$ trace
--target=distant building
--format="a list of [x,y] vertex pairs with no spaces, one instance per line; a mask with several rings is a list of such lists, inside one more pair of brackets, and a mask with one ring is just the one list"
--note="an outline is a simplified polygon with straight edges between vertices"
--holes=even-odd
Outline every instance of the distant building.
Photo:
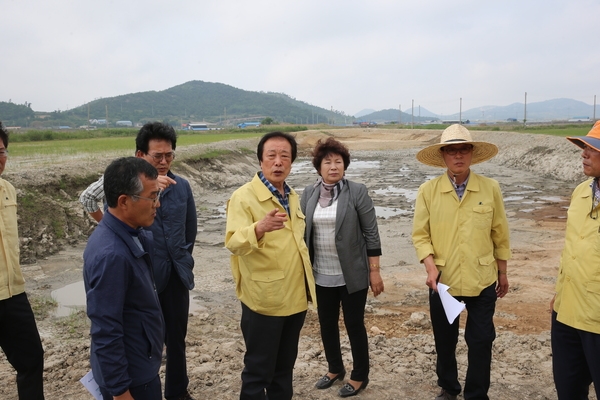
[[188,124],[187,128],[188,130],[197,131],[204,131],[209,130],[208,125],[207,123],[203,122],[192,122]]
[[258,127],[261,125],[260,122],[244,122],[239,124],[238,123],[238,128],[243,128],[241,129],[248,127]]
[[568,120],[568,122],[591,122],[591,119],[587,116],[580,116],[578,117],[574,117]]
[[357,125],[361,127],[376,127],[377,125],[377,123],[373,121],[355,121],[354,120],[353,125]]
[[133,125],[132,121],[124,120],[120,121],[117,121],[115,124],[115,126],[128,127],[133,127]]

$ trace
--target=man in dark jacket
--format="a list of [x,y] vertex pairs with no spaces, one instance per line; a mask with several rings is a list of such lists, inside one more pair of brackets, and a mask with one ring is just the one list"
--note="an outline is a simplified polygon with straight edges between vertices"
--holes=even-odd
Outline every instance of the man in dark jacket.
[[138,158],[130,157],[115,160],[107,168],[104,175],[104,189],[108,206],[108,211],[90,238],[84,252],[84,279],[87,301],[87,314],[91,321],[91,364],[94,377],[99,386],[104,400],[120,399],[153,400],[162,400],[161,382],[158,373],[160,368],[164,331],[164,323],[152,273],[152,233],[140,228],[150,226],[154,221],[159,203],[161,190],[158,185],[157,172],[153,166]]
[[[168,400],[193,400],[188,391],[189,379],[187,373],[185,340],[187,332],[189,305],[189,292],[194,286],[193,268],[195,263],[192,254],[197,232],[197,218],[194,198],[188,181],[170,171],[171,164],[175,157],[177,135],[172,127],[159,122],[146,123],[140,130],[136,138],[136,157],[146,160],[158,170],[158,185],[163,190],[160,201],[162,206],[157,210],[155,221],[148,229],[154,233],[154,276],[166,325],[165,341],[167,355],[164,396]],[[88,212],[98,221],[102,219],[103,213],[98,207],[98,203],[103,202],[105,197],[101,179],[93,183],[81,194],[80,200]]]

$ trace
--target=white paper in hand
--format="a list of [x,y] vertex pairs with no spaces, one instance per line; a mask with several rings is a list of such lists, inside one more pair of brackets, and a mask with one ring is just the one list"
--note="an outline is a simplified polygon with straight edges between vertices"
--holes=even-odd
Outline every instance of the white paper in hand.
[[449,286],[441,283],[437,284],[438,293],[440,297],[445,313],[449,323],[452,324],[456,318],[465,308],[465,304],[460,302],[448,293]]
[[102,395],[101,395],[99,387],[95,380],[93,376],[92,371],[89,371],[84,377],[80,379],[80,381],[89,392],[93,395],[96,400],[102,400]]

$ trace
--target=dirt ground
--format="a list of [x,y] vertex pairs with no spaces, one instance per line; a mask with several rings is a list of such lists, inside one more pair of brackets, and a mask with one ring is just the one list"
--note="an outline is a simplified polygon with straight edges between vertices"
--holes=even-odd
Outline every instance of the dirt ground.
[[[319,137],[333,135],[348,145],[352,154],[352,161],[347,172],[348,179],[366,184],[377,208],[383,254],[381,261],[385,292],[376,298],[369,294],[365,324],[369,333],[371,361],[370,385],[356,398],[367,399],[433,399],[437,390],[435,371],[435,353],[429,318],[424,269],[416,258],[410,237],[415,196],[420,183],[440,174],[443,170],[422,165],[414,159],[416,152],[428,144],[438,142],[441,131],[415,130],[352,129],[298,132],[300,152],[287,183],[299,191],[316,180],[307,152]],[[510,289],[506,297],[498,301],[495,319],[497,338],[494,345],[490,399],[556,399],[552,378],[549,326],[549,306],[564,238],[566,214],[570,193],[583,177],[578,149],[563,138],[503,132],[473,132],[473,138],[497,143],[501,152],[493,160],[473,167],[474,171],[496,179],[501,183],[510,225],[513,256],[508,265]],[[244,346],[239,327],[240,310],[229,268],[229,253],[223,246],[225,224],[224,205],[231,192],[251,178],[258,168],[255,155],[243,150],[219,159],[198,160],[194,156],[211,147],[231,149],[255,149],[256,140],[248,140],[208,146],[194,146],[178,149],[178,162],[172,170],[189,179],[196,198],[199,221],[199,231],[194,252],[196,261],[192,308],[187,338],[190,391],[196,398],[237,399],[239,392]],[[83,311],[73,311],[66,317],[55,316],[51,304],[38,313],[37,319],[45,350],[45,388],[47,398],[92,399],[78,381],[89,369],[89,324]],[[53,291],[81,281],[83,241],[72,240],[73,244],[50,256],[37,258],[35,263],[23,265],[29,297],[37,306],[46,304]],[[295,399],[335,399],[340,385],[319,392],[312,386],[326,370],[315,310],[310,309],[303,329],[294,378]],[[39,172],[49,161],[41,159],[10,160],[4,177],[15,184],[42,185],[49,180],[67,175],[89,176],[101,172],[111,158],[112,157],[54,160],[50,178]],[[13,371],[4,357],[0,357],[0,399],[17,399]],[[71,219],[82,219],[77,228],[86,235],[93,225],[80,209],[75,196],[70,195]],[[464,383],[466,359],[466,345],[461,337],[457,353],[460,377]],[[341,324],[342,344],[347,370],[352,366],[349,343]],[[35,237],[23,237],[22,243],[36,242]]]

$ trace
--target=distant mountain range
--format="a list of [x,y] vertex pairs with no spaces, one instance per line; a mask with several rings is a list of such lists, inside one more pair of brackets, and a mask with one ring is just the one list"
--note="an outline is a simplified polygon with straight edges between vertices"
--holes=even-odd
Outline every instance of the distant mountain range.
[[[65,111],[42,112],[33,110],[31,103],[19,105],[8,102],[0,102],[0,119],[6,126],[43,127],[68,125],[73,126],[88,125],[90,120],[100,121],[107,120],[110,127],[118,121],[130,121],[135,124],[158,120],[177,126],[191,122],[203,122],[220,126],[234,126],[241,122],[262,120],[268,117],[279,123],[302,124],[312,124],[325,123],[335,125],[347,125],[360,121],[383,123],[417,123],[429,121],[459,120],[459,113],[441,116],[421,107],[411,115],[411,108],[400,113],[398,109],[379,110],[365,109],[353,116],[347,115],[342,111],[330,110],[309,104],[282,93],[245,91],[225,84],[199,81],[191,81],[162,91],[148,91],[98,99]],[[593,106],[571,99],[556,99],[527,104],[527,121],[568,120],[577,117],[594,117]],[[462,111],[462,121],[491,122],[512,119],[522,122],[524,118],[524,106],[521,102],[505,106],[484,106]]]
[[353,122],[354,118],[339,111],[321,108],[295,99],[282,93],[245,91],[225,84],[199,81],[192,81],[161,91],[149,91],[98,99],[65,111],[35,112],[31,109],[31,104],[22,105],[0,102],[0,119],[8,126],[27,126],[36,127],[68,125],[72,126],[89,125],[89,120],[106,121],[113,126],[118,121],[130,121],[135,124],[158,120],[177,126],[191,122],[202,122],[224,126],[231,126],[246,121],[259,121],[268,117],[279,123],[304,124],[327,123],[337,125]]
[[[436,114],[422,107],[413,113],[414,122],[428,120],[436,120],[441,121],[458,120],[461,116],[463,121],[480,122],[488,123],[492,122],[512,120],[523,122],[525,111],[525,103],[514,103],[507,106],[482,106],[462,111],[462,116],[458,113],[447,115]],[[562,98],[527,104],[526,117],[527,121],[534,122],[557,121],[566,121],[571,119],[594,118],[594,106],[575,100]],[[370,121],[381,123],[388,121],[399,121],[399,109],[388,109],[359,116],[361,120]],[[402,112],[402,123],[411,122],[411,108]],[[597,109],[596,117],[600,117],[600,110]]]

